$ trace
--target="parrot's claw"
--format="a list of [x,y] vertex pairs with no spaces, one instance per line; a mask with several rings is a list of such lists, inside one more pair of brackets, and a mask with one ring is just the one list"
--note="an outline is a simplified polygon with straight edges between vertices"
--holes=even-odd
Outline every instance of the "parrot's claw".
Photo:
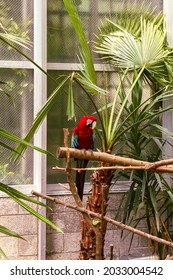
[[82,149],[83,156],[84,154],[85,156],[86,152],[90,152],[92,156],[93,155],[93,151],[94,150],[90,149],[85,150],[87,149]]
[[93,156],[93,150],[91,149],[87,150],[91,153],[91,156]]
[[85,156],[86,152],[86,149],[82,149],[82,152]]

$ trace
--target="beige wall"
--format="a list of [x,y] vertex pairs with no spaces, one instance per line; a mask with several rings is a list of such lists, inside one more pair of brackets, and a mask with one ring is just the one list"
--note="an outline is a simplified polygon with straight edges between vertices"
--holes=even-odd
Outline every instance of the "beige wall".
[[[9,228],[17,232],[27,239],[27,241],[25,241],[0,234],[0,245],[7,255],[9,259],[14,260],[38,259],[38,223],[37,219],[29,214],[9,198],[0,198],[0,224]],[[81,229],[81,215],[75,211],[60,205],[55,204],[51,202],[48,202],[53,211],[48,211],[47,216],[64,231],[64,234],[59,233],[47,226],[47,230],[46,239],[47,239],[46,256],[47,259],[78,259],[79,253],[78,254]],[[129,236],[124,240],[121,239],[121,231],[112,225],[108,225],[105,243],[105,258],[109,260],[110,254],[110,244],[114,244],[114,259],[124,258],[126,259],[136,257],[140,257],[144,254],[148,255],[147,241],[136,235],[133,242],[132,248],[130,252],[130,257],[128,251],[130,236]],[[114,218],[122,193],[110,194],[109,205],[107,211],[107,215]],[[67,203],[74,203],[72,196],[68,195],[62,196],[62,195],[57,198],[61,199]],[[141,227],[144,231],[146,226],[141,224]],[[32,205],[35,210],[37,205]]]
[[[26,211],[22,208],[19,205],[9,198],[0,198],[0,225],[4,226],[18,233],[24,237],[27,241],[21,239],[5,236],[7,235],[0,234],[0,246],[6,254],[9,259],[13,260],[17,260],[38,259],[37,233],[38,235],[38,222],[36,218],[32,216]],[[36,210],[37,206],[29,204]]]
[[[78,259],[79,255],[79,246],[81,230],[80,223],[81,219],[81,215],[74,210],[68,209],[63,206],[59,205],[49,202],[49,204],[53,210],[52,212],[48,211],[48,217],[60,227],[64,232],[65,234],[57,233],[53,230],[49,228],[47,231],[47,259]],[[147,241],[141,237],[136,235],[134,238],[132,248],[130,252],[130,257],[128,251],[130,238],[130,234],[125,240],[121,239],[121,230],[109,224],[107,230],[106,238],[105,243],[105,258],[108,259],[110,258],[110,244],[114,244],[114,259],[124,258],[139,257],[143,257],[144,255],[148,255]],[[123,195],[119,193],[111,194],[110,197],[107,212],[107,216],[114,218],[120,200]],[[57,197],[68,203],[73,203],[73,198],[70,196],[63,196]],[[141,229],[145,230],[145,225],[141,225]]]

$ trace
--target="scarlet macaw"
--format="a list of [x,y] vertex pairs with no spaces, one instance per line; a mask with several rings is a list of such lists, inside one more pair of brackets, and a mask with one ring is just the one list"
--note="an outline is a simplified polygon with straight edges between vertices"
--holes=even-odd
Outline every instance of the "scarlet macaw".
[[[78,125],[72,130],[71,147],[74,148],[86,150],[93,150],[94,146],[95,136],[94,129],[96,125],[97,120],[96,117],[92,116],[83,116],[79,121]],[[86,171],[81,171],[83,172],[76,172],[76,185],[78,192],[79,196],[82,201],[83,195],[83,194],[85,175]],[[87,166],[88,160],[78,160],[80,159],[76,160],[76,167],[79,168],[84,168]]]

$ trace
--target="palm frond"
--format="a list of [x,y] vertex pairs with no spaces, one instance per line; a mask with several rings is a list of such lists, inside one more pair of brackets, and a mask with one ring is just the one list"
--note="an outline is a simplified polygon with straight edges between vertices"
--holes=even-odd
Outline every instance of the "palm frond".
[[16,160],[20,157],[19,156],[23,154],[26,149],[27,145],[27,144],[32,138],[34,134],[41,124],[45,118],[52,107],[60,91],[69,78],[69,76],[68,76],[64,78],[64,79],[54,91],[37,114],[35,119],[34,120],[31,128],[25,137],[21,142],[16,149],[17,155],[17,157],[14,153],[13,158],[15,160]]
[[2,39],[9,42],[9,43],[13,43],[24,48],[28,49],[32,46],[32,42],[29,40],[25,38],[8,33],[8,30],[1,24],[3,23],[0,23],[0,27],[3,32],[0,32],[0,39]]
[[14,231],[11,230],[1,225],[0,226],[0,232],[3,234],[13,237],[25,240],[27,239],[24,238],[20,235]]
[[136,68],[142,68],[142,67],[146,68],[153,65],[155,66],[156,61],[161,61],[167,57],[171,53],[167,50],[164,50],[163,46],[164,46],[165,35],[163,33],[153,22],[147,22],[143,19],[141,19],[141,36],[138,38],[136,38],[126,30],[117,24],[112,22],[121,32],[121,37],[119,32],[104,36],[103,41],[97,48],[97,52],[102,54],[110,58],[111,63],[116,67],[122,69],[127,67],[131,69]]
[[162,12],[160,12],[156,14],[155,9],[156,8],[151,8],[151,3],[149,3],[149,4],[144,1],[139,5],[137,1],[133,3],[129,2],[121,11],[115,11],[115,15],[114,17],[106,18],[105,22],[101,21],[101,27],[99,28],[100,34],[101,35],[97,37],[98,41],[98,46],[101,42],[105,35],[110,35],[120,31],[121,32],[119,27],[121,26],[121,30],[125,30],[136,38],[139,38],[141,35],[141,17],[147,21],[145,22],[151,21],[160,29],[164,28],[163,27],[164,21],[164,17]]
[[84,72],[86,78],[87,76],[87,80],[91,82],[96,85],[97,85],[96,73],[94,67],[93,61],[89,46],[88,42],[84,33],[84,32],[81,20],[78,14],[76,6],[74,0],[63,0],[65,7],[71,19],[71,21],[75,29],[76,33],[77,34],[81,49],[81,56],[83,61],[84,67],[85,65]]
[[36,204],[40,206],[46,207],[50,209],[47,205],[37,200],[32,198],[33,197],[28,196],[17,190],[16,189],[9,186],[0,182],[0,191],[4,193],[5,193],[10,196],[11,195],[15,196],[16,198],[20,199]]
[[0,182],[0,191],[4,192],[5,193],[19,205],[27,211],[32,215],[34,216],[45,223],[50,226],[54,229],[60,232],[62,232],[63,231],[48,219],[40,214],[31,207],[21,200],[23,200],[28,201],[41,206],[46,206],[45,204],[36,200],[32,198],[27,196],[11,187]]
[[[9,139],[14,142],[19,143],[24,146],[29,147],[38,151],[45,154],[48,154],[52,156],[54,155],[52,154],[51,153],[36,146],[35,146],[28,142],[22,139],[16,135],[5,130],[1,129],[0,130],[0,134],[3,138],[8,139]],[[12,151],[15,155],[19,156],[19,155],[18,151],[12,148],[8,145],[2,142],[0,142],[3,147]]]
[[8,259],[5,253],[0,246],[0,260],[3,260],[1,259],[6,260]]

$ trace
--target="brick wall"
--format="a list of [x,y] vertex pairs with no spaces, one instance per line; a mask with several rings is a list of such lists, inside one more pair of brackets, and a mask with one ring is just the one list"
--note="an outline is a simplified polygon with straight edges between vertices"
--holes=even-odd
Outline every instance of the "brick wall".
[[[21,260],[38,259],[38,247],[37,243],[38,237],[37,239],[38,229],[38,222],[36,218],[32,216],[26,211],[22,208],[19,205],[9,198],[0,198],[0,225],[4,226],[18,233],[28,241],[26,241],[17,238],[9,237],[0,233],[0,248],[2,248],[5,253],[10,260]],[[37,206],[32,204],[29,205],[36,210]]]
[[[37,219],[29,214],[10,198],[0,198],[0,224],[17,232],[27,239],[27,241],[10,237],[0,234],[0,246],[5,252],[9,259],[21,260],[38,259],[38,223]],[[51,220],[63,230],[64,234],[58,232],[47,226],[46,243],[47,241],[46,252],[46,258],[50,260],[53,259],[59,259],[67,260],[78,259],[81,229],[81,215],[76,211],[54,203],[49,201],[48,204],[52,207],[52,211],[48,210],[47,215]],[[113,244],[114,248],[114,259],[124,259],[141,257],[148,255],[147,240],[146,240],[139,236],[135,235],[130,253],[128,251],[131,234],[125,239],[121,239],[121,230],[113,225],[108,224],[105,242],[105,258],[110,259],[110,244]],[[107,216],[114,218],[114,217],[123,193],[115,193],[110,195],[110,197],[107,212]],[[72,195],[61,195],[57,197],[67,203],[75,204]],[[145,224],[141,223],[140,226],[142,230],[146,229]],[[35,205],[30,205],[36,210],[37,206]],[[85,196],[85,201],[88,196]]]
[[[81,229],[81,215],[76,211],[54,203],[49,202],[49,206],[54,210],[48,212],[48,217],[54,222],[63,230],[64,234],[58,233],[50,228],[47,229],[47,259],[78,259],[79,255],[79,249]],[[139,236],[135,235],[133,241],[132,248],[129,254],[128,249],[129,247],[131,234],[129,234],[127,238],[121,240],[121,230],[113,225],[109,224],[107,228],[105,243],[105,258],[108,259],[110,258],[110,244],[113,244],[114,248],[114,259],[123,259],[139,257],[143,257],[148,254],[147,242],[148,241]],[[110,196],[107,212],[107,216],[114,218],[120,200],[122,196],[121,192],[120,193],[112,194]],[[62,196],[58,199],[61,199],[67,203],[73,204],[73,198],[70,196]],[[141,228],[145,231],[145,225],[141,223]]]

